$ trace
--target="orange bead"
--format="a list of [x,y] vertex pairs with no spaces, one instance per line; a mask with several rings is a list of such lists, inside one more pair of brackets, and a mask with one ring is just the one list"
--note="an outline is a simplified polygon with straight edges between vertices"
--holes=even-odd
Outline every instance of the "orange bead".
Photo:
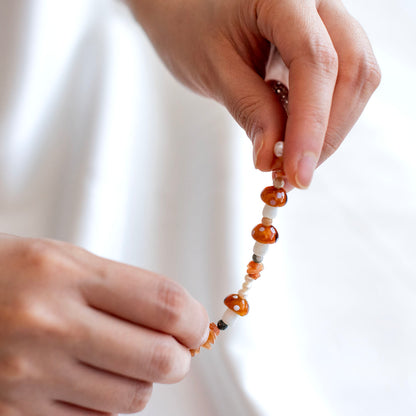
[[237,294],[232,294],[225,298],[224,303],[227,307],[237,314],[241,316],[244,316],[248,314],[249,308],[248,302],[243,298]]
[[209,335],[207,340],[201,346],[196,349],[190,349],[191,355],[194,356],[200,352],[200,348],[202,347],[210,350],[220,332],[218,328],[215,323],[211,322],[209,326]]
[[272,179],[274,180],[280,178],[284,178],[286,176],[284,170],[282,169],[275,169],[277,170],[273,170],[272,175]]
[[262,224],[258,224],[253,230],[252,233],[252,237],[258,242],[264,244],[272,244],[276,242],[278,238],[278,233],[274,226],[266,226]]
[[264,267],[262,263],[257,263],[253,261],[251,261],[247,266],[247,273],[250,274],[261,273],[259,272],[263,271]]
[[268,226],[272,225],[272,221],[273,222],[271,218],[265,217],[263,217],[262,220],[262,224],[266,226]]
[[269,186],[271,187],[267,187],[262,191],[261,195],[261,199],[268,205],[274,207],[281,207],[285,205],[287,201],[287,195],[284,189],[282,188],[277,189],[273,186]]
[[252,279],[256,280],[260,277],[260,273],[259,272],[257,273],[248,273],[248,276]]
[[210,332],[209,330],[209,335],[207,341],[201,346],[207,349],[211,349],[211,345],[214,344],[215,341],[217,336],[219,335],[220,331],[216,325],[216,324],[212,322],[209,326]]

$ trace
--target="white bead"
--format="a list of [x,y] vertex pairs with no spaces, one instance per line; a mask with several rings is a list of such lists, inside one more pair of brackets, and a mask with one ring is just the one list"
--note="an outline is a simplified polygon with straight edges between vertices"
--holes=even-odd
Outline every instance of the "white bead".
[[253,279],[247,275],[245,277],[245,281],[242,286],[242,289],[239,290],[238,294],[243,297],[245,297],[247,293],[251,288],[252,284],[255,280],[256,279]]
[[263,209],[262,215],[267,218],[274,219],[277,215],[278,207],[273,207],[266,204],[265,205]]
[[225,323],[229,326],[231,326],[234,322],[234,321],[240,316],[231,310],[232,309],[227,308],[227,309],[224,313],[221,319]]
[[249,288],[243,288],[238,291],[238,295],[244,298],[245,298],[246,295],[249,290]]
[[277,158],[278,156],[278,158],[283,156],[284,144],[284,142],[282,141],[277,141],[274,147],[274,153]]
[[273,185],[274,187],[280,189],[278,188],[283,188],[285,184],[285,182],[283,178],[277,178],[273,180]]
[[250,289],[252,285],[252,282],[244,282],[242,286],[243,289]]
[[268,248],[268,244],[264,244],[257,242],[254,245],[253,249],[253,253],[258,256],[262,256],[263,257],[267,252]]
[[245,282],[250,283],[254,282],[256,280],[252,278],[248,275],[246,275],[245,278]]
[[245,297],[247,293],[251,288],[251,283],[244,282],[241,289],[238,291],[238,295],[242,296],[240,297]]

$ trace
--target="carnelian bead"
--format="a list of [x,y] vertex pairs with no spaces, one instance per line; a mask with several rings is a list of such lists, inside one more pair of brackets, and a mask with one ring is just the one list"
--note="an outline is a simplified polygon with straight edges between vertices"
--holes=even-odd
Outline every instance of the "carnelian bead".
[[261,199],[267,204],[273,207],[281,207],[285,205],[287,201],[287,195],[284,189],[282,188],[277,189],[273,186],[269,186],[271,187],[267,187],[262,191],[261,195]]
[[256,280],[260,277],[260,273],[259,272],[257,273],[249,273],[248,275],[251,279]]
[[253,229],[252,233],[252,237],[258,242],[264,244],[272,244],[276,242],[278,238],[278,233],[274,226],[264,226],[263,224],[259,224]]
[[194,356],[200,352],[200,348],[202,347],[210,350],[220,332],[219,329],[215,323],[211,322],[209,326],[209,335],[206,341],[199,347],[195,349],[190,349],[190,352],[192,356]]
[[263,271],[264,267],[262,263],[257,263],[253,261],[251,261],[247,266],[247,273],[250,274],[261,273],[259,272]]
[[209,335],[207,341],[201,346],[205,348],[210,349],[212,344],[214,344],[215,341],[217,336],[218,336],[220,331],[219,330],[215,323],[211,322],[209,326]]
[[224,303],[228,308],[237,314],[241,316],[244,316],[248,314],[249,308],[248,302],[242,297],[237,294],[232,294],[225,298]]
[[284,188],[285,184],[285,180],[282,178],[276,178],[274,179],[273,180],[273,186],[278,189],[283,188]]
[[276,179],[285,177],[286,175],[283,169],[280,168],[280,169],[273,170],[272,175],[272,179],[274,180]]
[[262,224],[266,226],[268,226],[272,225],[272,221],[273,222],[271,218],[265,217],[263,217],[262,220]]

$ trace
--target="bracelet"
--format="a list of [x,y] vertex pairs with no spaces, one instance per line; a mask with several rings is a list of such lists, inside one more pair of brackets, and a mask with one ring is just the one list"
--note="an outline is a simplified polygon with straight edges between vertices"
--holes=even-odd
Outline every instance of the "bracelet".
[[[264,268],[263,263],[263,259],[270,245],[276,243],[279,237],[278,232],[273,225],[273,220],[276,216],[279,208],[287,204],[287,195],[284,188],[285,184],[285,174],[283,169],[277,169],[272,172],[273,185],[265,188],[261,193],[261,198],[265,205],[263,209],[261,223],[255,226],[252,232],[252,236],[255,241],[253,252],[252,259],[247,266],[247,273],[241,288],[237,293],[231,294],[224,299],[224,303],[227,308],[221,318],[217,323],[211,322],[209,326],[209,336],[205,343],[196,349],[189,350],[193,356],[200,352],[200,348],[211,349],[218,335],[229,327],[240,317],[247,315],[249,311],[249,305],[246,298],[247,294],[251,287],[253,282],[257,280]],[[277,95],[283,107],[287,113],[288,101],[288,89],[280,82],[277,81],[272,83],[273,90]],[[284,141],[278,141],[274,147],[274,153],[276,157],[282,158],[284,149]]]

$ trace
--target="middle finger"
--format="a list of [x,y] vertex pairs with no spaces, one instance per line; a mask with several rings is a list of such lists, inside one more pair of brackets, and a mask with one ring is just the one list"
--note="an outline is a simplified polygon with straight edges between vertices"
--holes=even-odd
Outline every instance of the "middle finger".
[[171,336],[117,318],[92,308],[83,308],[78,314],[81,323],[78,338],[73,344],[71,353],[79,360],[91,366],[120,375],[150,382],[173,383],[182,379],[189,370],[191,357],[189,351]]

